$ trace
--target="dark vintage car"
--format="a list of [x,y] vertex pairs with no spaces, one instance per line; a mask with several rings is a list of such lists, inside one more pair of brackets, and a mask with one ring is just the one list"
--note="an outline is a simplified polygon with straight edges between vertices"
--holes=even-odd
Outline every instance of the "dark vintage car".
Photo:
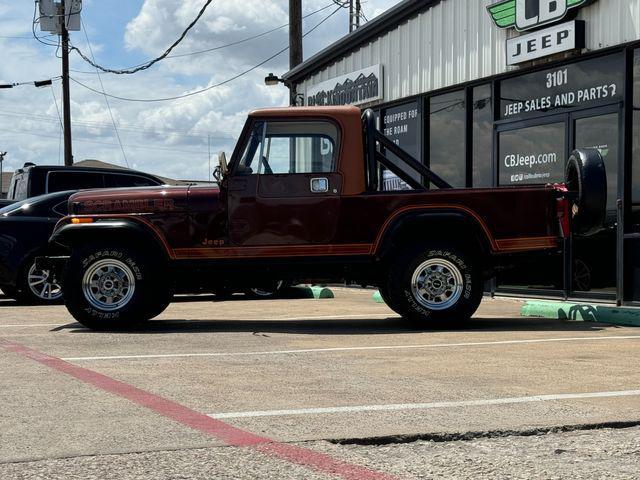
[[67,200],[74,191],[64,191],[31,198],[21,201],[0,209],[0,289],[7,296],[25,303],[48,303],[60,300],[62,296],[62,291],[59,285],[50,278],[49,271],[36,268],[34,259],[47,244],[50,235],[58,221],[67,214]]

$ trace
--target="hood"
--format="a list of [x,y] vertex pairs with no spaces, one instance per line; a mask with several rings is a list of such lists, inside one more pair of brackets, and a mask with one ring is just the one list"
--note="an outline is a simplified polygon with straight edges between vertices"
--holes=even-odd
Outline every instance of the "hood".
[[189,186],[156,186],[152,187],[107,189],[81,191],[71,196],[69,200],[69,212],[73,214],[94,214],[117,213],[152,213],[182,211],[186,211],[188,206]]

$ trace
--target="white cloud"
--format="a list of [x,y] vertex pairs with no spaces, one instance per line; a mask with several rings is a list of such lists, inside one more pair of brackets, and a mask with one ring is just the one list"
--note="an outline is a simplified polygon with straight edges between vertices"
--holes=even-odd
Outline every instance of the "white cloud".
[[[234,81],[201,94],[170,102],[154,103],[137,103],[109,99],[130,166],[154,173],[176,178],[204,179],[208,178],[208,144],[210,138],[212,154],[224,150],[230,153],[249,110],[261,107],[286,105],[289,92],[283,87],[266,87],[262,81],[268,72],[280,74],[287,70],[289,54],[285,52],[277,58]],[[105,91],[115,95],[134,98],[153,98],[179,95],[223,81],[254,66],[285,46],[288,42],[287,29],[283,28],[258,39],[212,52],[166,60],[144,72],[129,76],[102,75]],[[28,161],[43,164],[57,163],[59,159],[60,124],[51,89],[27,86],[0,92],[0,150],[8,152],[4,169],[13,169]],[[186,53],[232,43],[287,23],[287,0],[216,0],[174,53]],[[127,22],[123,39],[114,37],[111,42],[91,43],[98,59],[111,51],[126,48],[136,60],[142,55],[152,58],[162,52],[173,42],[202,6],[204,0],[144,0],[137,16],[122,21]],[[124,162],[103,96],[72,83],[72,110],[75,159],[94,158],[118,164]],[[0,65],[0,82],[42,79],[59,75],[61,61],[54,56],[55,48],[42,46],[34,40],[0,39],[0,46],[5,54]],[[33,3],[0,0],[5,35],[29,35]],[[347,14],[342,10],[305,39],[305,57],[309,56],[347,33]],[[372,0],[364,4],[365,13],[371,18],[398,0]],[[71,73],[73,77],[95,89],[101,90],[96,74]],[[304,0],[304,15],[330,4],[332,0]],[[305,19],[305,32],[332,12],[332,7]],[[72,69],[91,73],[92,68],[72,53]],[[72,39],[81,49],[86,50],[83,33],[75,32]],[[98,23],[86,24],[92,39],[104,26]],[[124,52],[114,66],[131,64]],[[53,85],[61,109],[60,81]],[[89,10],[94,2],[87,1],[84,8]]]

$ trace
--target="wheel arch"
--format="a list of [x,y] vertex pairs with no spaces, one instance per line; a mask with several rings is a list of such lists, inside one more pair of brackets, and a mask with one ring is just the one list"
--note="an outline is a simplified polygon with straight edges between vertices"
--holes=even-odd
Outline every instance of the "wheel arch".
[[128,219],[106,219],[88,223],[67,223],[57,228],[49,239],[49,245],[59,245],[71,249],[78,245],[83,245],[93,240],[103,243],[123,243],[133,246],[144,246],[145,252],[150,253],[160,260],[169,261],[173,256],[172,252],[157,232],[151,229],[147,225],[136,220]]

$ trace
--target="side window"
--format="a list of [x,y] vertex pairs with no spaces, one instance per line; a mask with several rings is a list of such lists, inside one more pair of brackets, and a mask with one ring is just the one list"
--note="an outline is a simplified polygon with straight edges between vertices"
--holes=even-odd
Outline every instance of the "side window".
[[50,193],[61,191],[81,189],[104,188],[103,173],[78,172],[62,171],[55,171],[48,174],[47,187],[47,192]]
[[28,182],[28,175],[22,174],[16,178],[13,184],[13,191],[9,198],[13,200],[23,200],[27,198],[28,194],[27,190]]
[[108,173],[104,175],[105,179],[105,187],[110,188],[138,187],[151,186],[157,185],[158,183],[150,179],[136,175],[120,174],[114,174]]
[[313,173],[330,173],[335,171],[338,140],[338,128],[328,122],[257,122],[250,137],[244,154],[235,171],[236,175],[259,174],[263,175],[280,174]]

